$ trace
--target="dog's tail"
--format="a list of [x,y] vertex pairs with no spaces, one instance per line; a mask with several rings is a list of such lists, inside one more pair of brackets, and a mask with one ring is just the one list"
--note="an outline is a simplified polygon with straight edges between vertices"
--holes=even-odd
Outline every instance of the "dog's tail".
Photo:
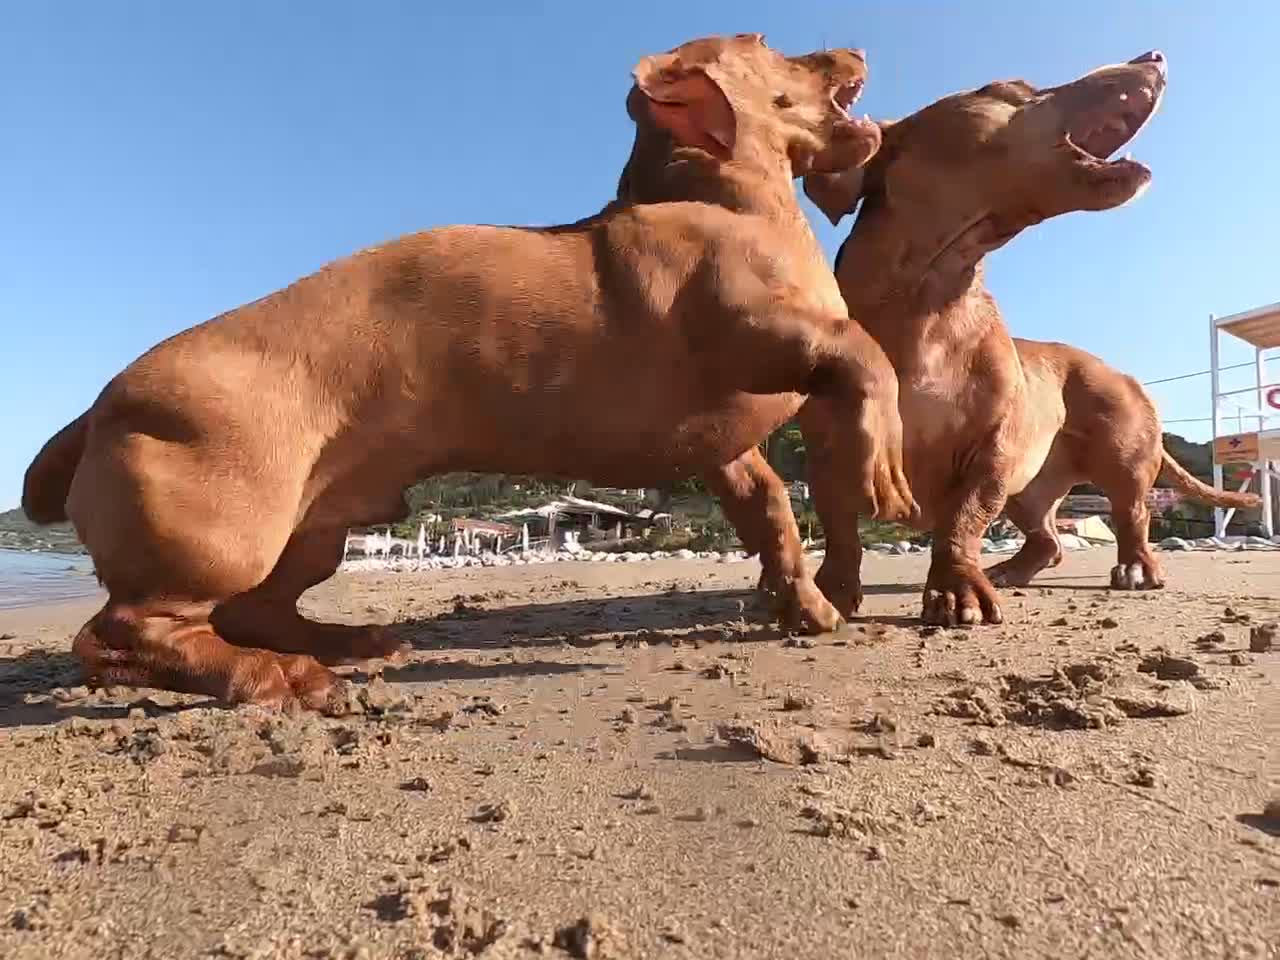
[[28,519],[34,523],[44,525],[66,521],[68,517],[65,506],[72,481],[84,450],[89,421],[87,412],[62,429],[46,443],[26,471],[22,499],[22,508]]
[[1257,494],[1243,492],[1221,491],[1202,482],[1183,467],[1166,450],[1162,450],[1163,463],[1162,468],[1178,490],[1190,498],[1202,503],[1225,508],[1251,508],[1260,506],[1262,500]]

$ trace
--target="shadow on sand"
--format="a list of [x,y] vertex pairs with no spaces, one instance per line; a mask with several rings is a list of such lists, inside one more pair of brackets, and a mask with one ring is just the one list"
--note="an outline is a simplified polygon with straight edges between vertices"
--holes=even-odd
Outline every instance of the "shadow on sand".
[[[417,651],[493,651],[513,648],[615,645],[623,647],[642,641],[649,643],[742,641],[747,642],[779,641],[785,633],[767,624],[770,615],[762,598],[750,589],[637,595],[607,598],[577,598],[481,609],[460,601],[454,610],[438,616],[404,621],[392,628]],[[79,663],[68,651],[36,650],[0,659],[0,728],[52,724],[73,717],[100,720],[124,719],[139,707],[150,716],[216,705],[207,699],[165,707],[152,701],[141,691],[126,687],[100,692],[93,701],[59,699],[56,693],[85,683]],[[386,668],[380,675],[390,683],[435,683],[578,673],[607,667],[602,663],[568,663],[546,660],[482,664],[460,659],[424,661]],[[919,623],[916,617],[884,616],[861,619],[841,632],[852,638],[857,625],[913,626]],[[867,585],[867,595],[918,594],[918,584]],[[366,675],[359,671],[351,679],[359,683]]]

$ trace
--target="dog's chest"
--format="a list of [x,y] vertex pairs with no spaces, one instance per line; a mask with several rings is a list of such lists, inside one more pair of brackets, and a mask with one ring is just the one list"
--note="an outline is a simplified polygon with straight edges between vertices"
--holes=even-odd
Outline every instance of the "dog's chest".
[[926,457],[940,445],[954,441],[958,429],[963,429],[966,406],[959,394],[963,388],[957,381],[956,366],[946,350],[937,346],[921,346],[909,362],[899,367],[899,404],[904,426],[904,442],[908,452]]
[[954,437],[962,419],[951,385],[947,381],[934,378],[916,377],[900,383],[899,405],[904,427],[904,440],[908,453],[927,457],[934,450]]

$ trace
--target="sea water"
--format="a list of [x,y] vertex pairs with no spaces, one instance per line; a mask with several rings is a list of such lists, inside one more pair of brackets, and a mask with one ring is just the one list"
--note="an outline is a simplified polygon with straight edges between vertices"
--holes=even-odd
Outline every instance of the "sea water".
[[4,549],[0,549],[0,608],[13,608],[74,599],[91,596],[99,590],[89,557]]

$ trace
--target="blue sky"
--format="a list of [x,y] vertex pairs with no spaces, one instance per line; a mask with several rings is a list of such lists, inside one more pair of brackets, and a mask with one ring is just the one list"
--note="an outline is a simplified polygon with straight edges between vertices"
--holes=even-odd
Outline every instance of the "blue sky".
[[[1280,138],[1273,97],[1280,5],[1264,0],[1228,4],[1077,1],[1073,4],[778,2],[517,3],[457,4],[362,2],[176,4],[150,1],[125,4],[75,2],[11,4],[0,38],[0,348],[0,509],[17,504],[24,470],[43,440],[89,405],[107,380],[157,340],[280,287],[334,258],[403,233],[447,223],[557,224],[591,213],[611,196],[632,135],[623,104],[635,60],[703,34],[758,31],[785,53],[846,44],[868,49],[872,73],[862,106],[878,118],[898,117],[953,91],[1017,76],[1045,86],[1159,46],[1170,58],[1170,87],[1161,112],[1132,148],[1155,172],[1154,186],[1139,203],[1115,212],[1062,217],[1028,232],[990,260],[988,278],[1016,335],[1074,342],[1144,380],[1207,368],[1207,317],[1280,300],[1280,182],[1276,175]],[[1202,378],[1153,390],[1166,418],[1208,416],[1208,383]],[[847,232],[814,222],[829,253]],[[1207,424],[1172,426],[1173,430],[1203,438]],[[1225,357],[1249,359],[1243,347]]]

